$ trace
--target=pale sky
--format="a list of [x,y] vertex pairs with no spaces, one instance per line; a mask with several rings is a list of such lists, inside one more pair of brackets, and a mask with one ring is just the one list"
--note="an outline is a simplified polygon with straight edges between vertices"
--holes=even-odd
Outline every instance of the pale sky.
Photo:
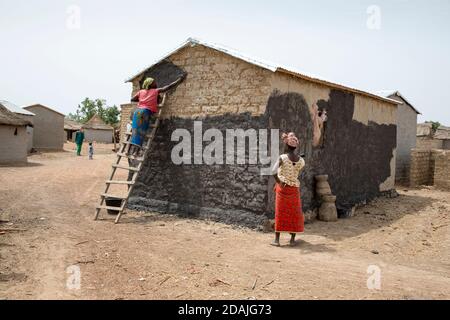
[[[194,37],[228,46],[244,53],[283,65],[288,65],[327,79],[365,90],[374,91],[396,89],[406,96],[423,114],[418,121],[435,120],[450,126],[450,0],[383,0],[301,1],[297,0],[259,1],[255,0],[201,1],[164,1],[44,0],[0,0],[0,98],[21,105],[41,103],[67,114],[75,111],[77,106],[85,97],[106,99],[110,105],[129,102],[130,84],[124,84],[125,80],[190,37]],[[79,27],[73,11],[73,5],[80,9]]]

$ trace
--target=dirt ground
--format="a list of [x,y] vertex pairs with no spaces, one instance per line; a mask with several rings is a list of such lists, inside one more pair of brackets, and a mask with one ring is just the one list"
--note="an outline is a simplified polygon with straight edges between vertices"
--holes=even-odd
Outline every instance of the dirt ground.
[[[0,299],[450,299],[450,193],[426,188],[419,190],[399,189],[400,197],[395,199],[379,199],[357,211],[357,216],[334,223],[315,222],[306,226],[306,233],[300,237],[297,246],[289,248],[287,235],[282,239],[284,245],[280,248],[271,247],[272,235],[206,221],[198,221],[165,215],[131,212],[124,216],[121,224],[114,226],[113,217],[104,214],[101,221],[93,222],[94,210],[115,156],[111,153],[112,146],[96,146],[96,158],[90,162],[85,155],[81,158],[74,156],[74,146],[67,144],[66,152],[37,154],[29,158],[29,165],[21,167],[0,167]],[[381,272],[381,290],[370,290],[367,285],[369,265]],[[80,290],[67,285],[78,267],[80,271]]]

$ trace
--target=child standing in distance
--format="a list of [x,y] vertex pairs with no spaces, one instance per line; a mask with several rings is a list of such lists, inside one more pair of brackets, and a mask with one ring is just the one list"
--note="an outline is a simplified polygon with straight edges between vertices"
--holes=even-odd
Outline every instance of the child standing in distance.
[[88,152],[89,156],[89,160],[93,160],[94,151],[93,144],[92,142],[89,143]]

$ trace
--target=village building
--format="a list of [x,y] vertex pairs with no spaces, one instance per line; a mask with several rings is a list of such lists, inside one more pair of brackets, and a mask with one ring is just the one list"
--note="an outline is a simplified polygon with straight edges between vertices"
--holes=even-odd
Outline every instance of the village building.
[[440,140],[442,143],[442,149],[446,150],[450,150],[450,127],[442,126],[440,126],[436,131],[434,135],[434,139]]
[[411,163],[411,153],[412,149],[416,148],[417,117],[421,114],[399,91],[379,91],[378,94],[400,102],[397,111],[397,139],[396,162],[396,182],[400,184],[407,185],[409,184],[409,179]]
[[66,141],[70,141],[74,142],[75,138],[75,133],[81,129],[83,125],[75,121],[65,118],[64,121],[64,130],[66,135]]
[[[187,78],[179,87],[168,95],[157,137],[130,198],[130,208],[171,213],[184,213],[191,216],[208,218],[224,222],[250,226],[260,225],[274,214],[273,177],[261,174],[261,169],[266,168],[267,164],[246,164],[184,165],[175,164],[171,159],[173,147],[180,141],[172,141],[172,135],[176,129],[182,129],[194,136],[195,121],[201,121],[203,131],[213,128],[222,131],[224,138],[228,129],[258,130],[279,129],[276,139],[283,132],[294,131],[301,140],[300,152],[305,156],[306,166],[301,176],[301,188],[304,212],[313,217],[320,204],[315,194],[315,176],[328,175],[332,191],[337,197],[336,205],[340,213],[348,213],[354,206],[371,200],[383,194],[395,194],[396,155],[397,141],[397,109],[399,102],[388,98],[259,61],[226,47],[190,39],[175,50],[129,79],[132,84],[132,96],[138,91],[146,77],[154,77],[159,87],[169,84],[187,71]],[[312,112],[315,103],[321,112],[327,111],[329,117],[323,129],[322,143],[318,146],[313,145],[314,128]],[[122,108],[122,121],[129,121],[129,115],[135,104],[124,104]]]
[[433,125],[429,122],[417,124],[417,149],[422,150],[430,150],[437,149],[450,150],[450,127],[441,126],[435,130],[433,130]]
[[27,150],[28,140],[27,128],[28,126],[32,127],[33,125],[30,121],[25,119],[10,111],[0,101],[0,164],[18,164],[27,162]]
[[64,120],[65,116],[61,113],[41,104],[34,104],[23,108],[35,114],[33,122],[34,126],[33,135],[33,148],[39,150],[62,150],[65,141],[64,132]]
[[[35,114],[16,105],[15,104],[5,100],[0,100],[0,103],[10,111],[13,112],[20,117],[28,121],[32,124],[33,124]],[[29,154],[32,150],[33,146],[33,127],[31,126],[27,126],[26,131],[27,129],[27,151]]]
[[94,115],[87,123],[83,125],[85,132],[85,137],[86,141],[90,142],[107,143],[113,143],[113,138],[114,128],[103,121],[98,115]]

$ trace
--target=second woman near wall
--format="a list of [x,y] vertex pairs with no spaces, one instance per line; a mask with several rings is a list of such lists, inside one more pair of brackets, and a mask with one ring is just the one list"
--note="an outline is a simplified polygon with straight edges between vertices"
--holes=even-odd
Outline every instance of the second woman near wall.
[[288,134],[283,134],[282,138],[285,145],[286,153],[280,156],[278,163],[274,166],[275,178],[276,182],[275,189],[276,200],[275,209],[275,239],[272,245],[276,246],[280,246],[280,233],[287,233],[291,234],[290,245],[296,245],[295,235],[304,231],[304,217],[302,211],[302,204],[300,192],[300,182],[298,178],[301,171],[305,165],[304,159],[298,156],[295,152],[299,145],[299,141],[293,132]]

